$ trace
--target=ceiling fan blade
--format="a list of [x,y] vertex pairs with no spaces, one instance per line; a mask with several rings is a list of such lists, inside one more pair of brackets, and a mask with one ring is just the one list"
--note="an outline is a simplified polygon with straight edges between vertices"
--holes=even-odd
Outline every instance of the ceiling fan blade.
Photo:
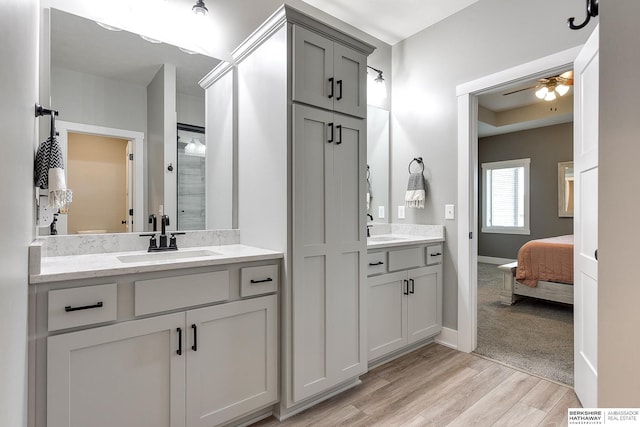
[[527,90],[533,89],[539,86],[537,86],[537,85],[535,86],[531,86],[529,87],[516,90],[506,93],[503,94],[503,96],[504,96],[520,92]]

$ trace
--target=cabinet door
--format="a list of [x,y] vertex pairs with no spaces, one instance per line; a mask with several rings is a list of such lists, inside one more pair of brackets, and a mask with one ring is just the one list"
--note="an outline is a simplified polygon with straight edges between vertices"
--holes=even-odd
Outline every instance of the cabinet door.
[[187,422],[189,427],[218,425],[258,408],[277,401],[277,376],[278,372],[277,357],[277,295],[262,297],[194,310],[187,312],[188,345],[187,358]]
[[334,110],[346,114],[362,118],[366,117],[367,98],[366,61],[366,56],[342,45],[334,43],[334,67],[335,91]]
[[293,302],[292,354],[293,360],[293,400],[297,401],[323,391],[347,379],[355,377],[366,370],[366,349],[362,329],[365,319],[363,300],[365,272],[366,233],[364,225],[364,189],[366,151],[363,121],[296,104],[294,108],[293,221]]
[[293,53],[293,100],[326,109],[332,110],[334,106],[336,84],[333,75],[334,63],[333,42],[315,33],[298,26],[294,26],[293,33],[294,46]]
[[177,354],[179,339],[177,329],[184,327],[184,313],[177,313],[49,337],[47,341],[47,427],[58,427],[168,426],[177,427],[185,425],[185,392],[184,388],[185,356]]
[[365,219],[366,202],[365,198],[366,156],[365,124],[363,120],[334,113],[336,133],[332,154],[333,160],[333,168],[330,175],[330,186],[327,191],[327,217],[329,226],[327,288],[327,344],[329,353],[330,371],[335,384],[357,376],[367,370],[367,353],[364,327],[367,314],[364,303],[364,296],[366,292],[366,228]]
[[333,141],[335,134],[335,125],[331,128],[328,123],[333,123],[333,113],[313,108],[297,105],[293,109],[294,118],[293,207],[293,236],[292,311],[293,325],[292,332],[293,400],[298,401],[321,391],[330,386],[330,375],[328,371],[326,317],[328,300],[327,295],[327,282],[330,224],[327,216],[328,202],[326,193],[331,186],[331,172],[333,168]]
[[442,265],[417,269],[408,271],[409,285],[408,308],[408,342],[409,344],[435,335],[441,331],[442,325]]
[[399,349],[407,345],[407,294],[407,275],[405,271],[368,278],[368,320],[367,324],[368,332],[368,360],[373,360]]

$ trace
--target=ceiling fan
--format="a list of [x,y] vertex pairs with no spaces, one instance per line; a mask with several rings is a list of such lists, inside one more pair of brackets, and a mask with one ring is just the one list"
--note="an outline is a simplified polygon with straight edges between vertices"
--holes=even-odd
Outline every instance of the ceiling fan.
[[573,71],[571,70],[558,75],[539,79],[538,78],[537,85],[528,87],[502,94],[504,96],[532,89],[537,89],[535,94],[539,99],[543,99],[546,101],[552,101],[556,99],[556,95],[563,96],[569,91],[569,87],[573,85]]

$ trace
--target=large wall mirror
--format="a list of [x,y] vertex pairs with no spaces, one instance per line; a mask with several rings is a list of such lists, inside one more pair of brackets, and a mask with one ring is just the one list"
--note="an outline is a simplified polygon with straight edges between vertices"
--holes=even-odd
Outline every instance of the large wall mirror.
[[374,106],[368,105],[367,110],[367,159],[368,171],[367,175],[368,197],[368,202],[367,211],[373,218],[377,222],[388,222],[389,214],[389,111]]
[[558,163],[558,207],[559,217],[574,217],[574,165],[573,161],[567,161]]
[[[66,162],[68,186],[75,194],[67,215],[58,215],[58,234],[70,233],[135,232],[150,230],[149,215],[170,214],[171,229],[206,228],[202,218],[186,220],[189,215],[180,215],[179,200],[187,200],[191,195],[179,194],[192,172],[198,170],[198,180],[202,177],[203,160],[209,139],[190,134],[188,129],[206,132],[205,90],[197,83],[218,64],[220,60],[128,32],[103,26],[92,20],[55,9],[50,9],[48,26],[50,31],[50,58],[43,54],[41,82],[49,82],[51,108],[58,110],[59,136]],[[206,191],[206,198],[215,198],[215,194]],[[232,186],[232,177],[228,176],[228,187]],[[189,164],[189,171],[179,169]],[[226,228],[232,228],[230,224],[221,224]],[[199,206],[207,205],[199,199]]]

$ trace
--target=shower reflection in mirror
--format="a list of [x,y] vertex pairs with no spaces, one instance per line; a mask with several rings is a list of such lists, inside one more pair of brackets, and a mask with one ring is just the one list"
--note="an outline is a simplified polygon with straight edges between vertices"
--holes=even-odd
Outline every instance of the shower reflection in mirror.
[[177,175],[177,190],[178,230],[200,230],[205,229],[206,188],[205,179],[205,160],[206,152],[205,131],[204,127],[178,123],[177,128],[177,136],[178,140],[177,149],[178,160]]

